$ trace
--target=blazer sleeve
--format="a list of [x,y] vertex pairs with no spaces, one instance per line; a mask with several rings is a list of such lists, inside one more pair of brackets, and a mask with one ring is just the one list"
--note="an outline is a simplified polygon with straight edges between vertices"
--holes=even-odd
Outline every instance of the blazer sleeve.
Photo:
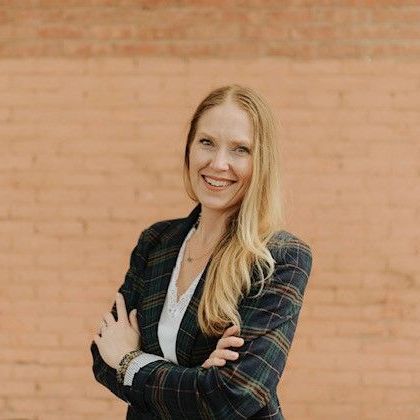
[[[147,251],[149,242],[146,229],[141,234],[136,246],[131,252],[129,269],[126,274],[124,282],[117,291],[123,294],[125,300],[128,313],[135,308],[138,300],[138,292],[139,276],[143,275],[144,270],[147,259]],[[93,361],[92,369],[95,379],[107,388],[120,399],[129,402],[124,394],[123,385],[118,382],[116,378],[116,370],[108,365],[102,358],[96,344],[93,340],[90,347]],[[115,319],[118,319],[115,300],[111,310]]]
[[125,399],[135,408],[140,411],[151,411],[161,418],[178,418],[241,419],[251,417],[267,404],[276,391],[276,387],[282,374],[295,331],[306,285],[311,270],[312,260],[311,249],[305,244],[301,242],[287,245],[276,262],[275,271],[269,283],[265,285],[262,293],[257,297],[252,293],[243,299],[238,307],[242,320],[241,336],[245,342],[243,346],[234,349],[240,353],[236,361],[227,361],[223,367],[212,367],[208,369],[200,367],[189,368],[177,365],[169,361],[156,361],[145,366],[136,373],[131,386],[124,386]]

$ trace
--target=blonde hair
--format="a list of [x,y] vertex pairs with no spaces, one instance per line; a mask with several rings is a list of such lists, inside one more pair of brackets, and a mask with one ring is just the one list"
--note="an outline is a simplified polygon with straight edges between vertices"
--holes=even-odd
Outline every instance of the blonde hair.
[[228,217],[225,232],[213,252],[206,276],[203,292],[198,309],[198,322],[203,334],[220,336],[230,323],[241,327],[241,321],[238,309],[238,304],[241,298],[250,293],[252,272],[257,273],[258,283],[262,283],[259,294],[274,271],[275,262],[267,246],[274,237],[274,233],[282,227],[283,220],[282,197],[280,191],[280,168],[278,144],[278,128],[269,105],[252,89],[236,84],[232,84],[211,91],[198,106],[190,122],[185,151],[183,174],[184,184],[188,195],[195,202],[199,201],[193,190],[189,174],[189,152],[196,133],[198,122],[202,115],[211,108],[230,101],[246,112],[252,122],[254,136],[253,169],[249,187],[238,209]]

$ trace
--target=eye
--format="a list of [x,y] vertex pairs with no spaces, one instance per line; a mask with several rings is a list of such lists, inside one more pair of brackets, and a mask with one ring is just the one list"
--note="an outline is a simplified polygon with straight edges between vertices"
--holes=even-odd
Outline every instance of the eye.
[[[200,139],[199,142],[200,143],[206,145],[209,143],[211,143],[211,141],[207,139],[203,138],[204,139]],[[204,142],[209,142],[207,143]]]
[[249,153],[250,151],[249,149],[243,146],[241,146],[236,149],[239,150],[242,152]]

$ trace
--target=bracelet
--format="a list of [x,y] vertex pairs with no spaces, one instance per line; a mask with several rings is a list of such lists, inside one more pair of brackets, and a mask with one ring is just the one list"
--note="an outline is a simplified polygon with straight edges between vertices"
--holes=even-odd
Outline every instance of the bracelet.
[[117,381],[122,384],[124,381],[124,377],[129,364],[131,361],[133,359],[143,352],[139,349],[130,352],[125,355],[120,362],[118,367],[117,370]]

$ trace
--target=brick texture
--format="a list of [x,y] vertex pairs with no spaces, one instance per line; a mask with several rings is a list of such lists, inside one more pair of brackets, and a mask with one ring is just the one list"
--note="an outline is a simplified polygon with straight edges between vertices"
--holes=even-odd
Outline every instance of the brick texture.
[[287,367],[278,390],[287,419],[420,419],[420,278],[419,274],[420,154],[420,88],[419,29],[420,5],[415,1],[290,1],[286,2],[234,1],[223,11],[224,2],[140,1],[62,1],[42,1],[0,1],[0,235],[0,419],[56,420],[124,418],[126,406],[93,380],[89,345],[103,313],[108,310],[128,267],[129,255],[142,229],[156,221],[186,215],[193,206],[182,185],[182,158],[188,120],[199,100],[213,88],[233,81],[252,86],[268,99],[282,125],[281,140],[287,217],[285,227],[311,243],[314,256],[313,270]]
[[144,0],[65,0],[17,0],[0,2],[0,57],[58,57],[78,57],[109,56],[130,57],[134,55],[178,57],[263,57],[267,56],[300,58],[413,57],[420,57],[420,3],[416,0],[319,0],[315,1],[299,0],[276,1],[272,0],[235,0],[231,1],[211,0],[192,1]]

